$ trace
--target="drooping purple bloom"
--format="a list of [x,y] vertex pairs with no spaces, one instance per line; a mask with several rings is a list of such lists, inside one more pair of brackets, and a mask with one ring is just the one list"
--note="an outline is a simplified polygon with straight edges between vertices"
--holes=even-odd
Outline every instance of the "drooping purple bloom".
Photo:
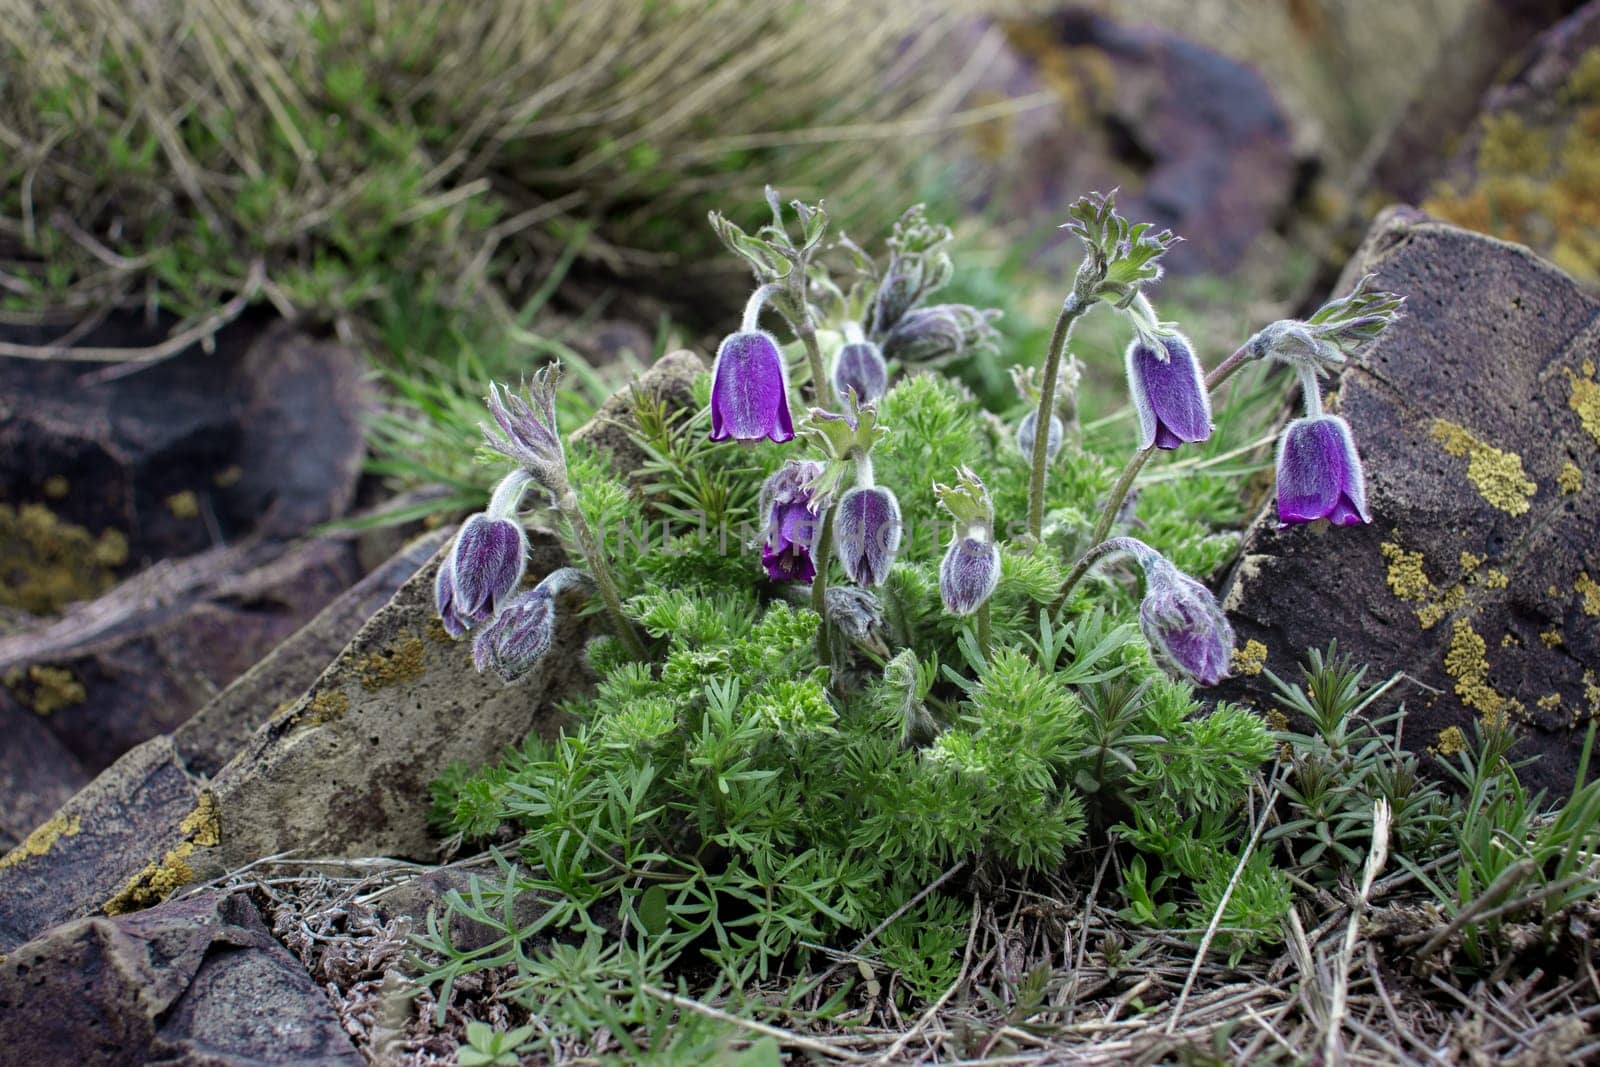
[[766,438],[782,443],[792,439],[794,434],[789,407],[787,374],[782,354],[775,337],[763,331],[741,331],[727,336],[719,348],[714,367],[711,400],[712,430],[709,439],[750,441]]
[[473,643],[474,663],[479,673],[491,668],[507,683],[514,682],[539,662],[549,650],[553,639],[556,617],[554,597],[550,589],[542,584],[510,600],[491,624],[480,631]]
[[759,508],[765,524],[762,562],[772,580],[809,583],[816,577],[815,545],[820,529],[819,506],[812,485],[823,472],[823,464],[814,461],[790,460],[769,477],[762,487]]
[[1348,424],[1338,416],[1325,414],[1291,421],[1281,438],[1277,461],[1278,513],[1282,526],[1326,518],[1335,525],[1365,524],[1372,520],[1367,508],[1363,469]]
[[1140,427],[1141,448],[1155,446],[1164,450],[1177,449],[1181,444],[1202,442],[1208,439],[1212,430],[1210,401],[1196,358],[1188,342],[1178,334],[1161,338],[1158,346],[1139,337],[1129,344],[1126,355],[1126,372]]
[[975,612],[993,593],[1000,578],[1001,562],[999,547],[991,537],[976,537],[969,535],[952,541],[942,561],[940,572],[940,592],[947,611],[954,616],[964,616]]
[[887,364],[878,346],[870,341],[845,344],[840,350],[833,371],[833,382],[841,402],[845,402],[853,389],[860,404],[873,403],[887,392],[888,382]]
[[463,618],[455,609],[454,598],[454,584],[452,574],[451,555],[447,555],[442,561],[436,574],[434,589],[436,610],[447,633],[453,638],[462,636],[472,626],[472,620]]
[[[514,521],[478,513],[469,518],[461,529],[448,562],[448,574],[436,581],[436,597],[440,592],[440,580],[449,583],[455,623],[466,628],[492,617],[507,598],[515,592],[522,579],[526,562],[527,542],[521,526]],[[447,630],[452,622],[446,618]]]
[[1204,585],[1184,574],[1163,557],[1152,552],[1142,561],[1146,578],[1146,592],[1140,607],[1140,626],[1158,660],[1177,673],[1202,686],[1214,686],[1227,677],[1234,645],[1232,628],[1213,595]]
[[[1035,443],[1035,432],[1038,413],[1036,409],[1028,411],[1019,424],[1016,435],[1016,443],[1023,456],[1031,457]],[[1062,420],[1053,413],[1050,418],[1046,450],[1046,459],[1053,459],[1061,449],[1065,432]]]
[[883,582],[898,551],[902,530],[901,514],[897,499],[891,490],[878,486],[854,488],[845,494],[838,505],[835,523],[835,540],[839,557],[850,579],[862,586],[876,586]]

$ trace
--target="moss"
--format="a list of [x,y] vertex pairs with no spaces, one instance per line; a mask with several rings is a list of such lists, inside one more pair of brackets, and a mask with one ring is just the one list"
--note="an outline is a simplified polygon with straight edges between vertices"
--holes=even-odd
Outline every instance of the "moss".
[[1520,515],[1529,511],[1531,498],[1537,490],[1537,483],[1527,477],[1519,455],[1498,449],[1479,439],[1461,426],[1443,419],[1434,419],[1430,434],[1449,455],[1468,458],[1467,476],[1486,502],[1512,515]]
[[349,696],[339,690],[323,690],[316,693],[308,702],[305,708],[293,716],[292,726],[319,726],[340,720],[347,714],[350,706]]
[[1518,115],[1511,113],[1485,115],[1482,124],[1482,139],[1478,149],[1477,164],[1479,171],[1486,174],[1516,175],[1543,172],[1549,168],[1551,160],[1548,140],[1537,130],[1529,127]]
[[1449,726],[1440,731],[1435,744],[1429,750],[1441,757],[1448,757],[1468,751],[1465,737],[1461,729],[1456,726]]
[[403,640],[392,649],[373,653],[357,663],[356,671],[363,687],[369,691],[377,691],[392,686],[419,680],[426,672],[424,643],[420,637],[412,636]]
[[1240,676],[1253,677],[1261,674],[1267,661],[1268,649],[1262,642],[1252,639],[1232,653],[1232,668],[1234,673]]
[[1585,52],[1575,65],[1566,85],[1563,94],[1567,101],[1576,104],[1600,105],[1600,48],[1593,48]]
[[[1600,384],[1595,381],[1595,363],[1585,359],[1579,375],[1570,369],[1566,370],[1569,392],[1568,405],[1577,415],[1585,431],[1600,445]],[[1581,471],[1578,481],[1581,487]]]
[[1582,471],[1574,463],[1568,462],[1563,465],[1557,477],[1558,486],[1563,494],[1575,494],[1582,491],[1583,485]]
[[1585,614],[1591,616],[1600,616],[1600,585],[1585,570],[1574,580],[1574,590],[1583,597],[1582,609]]
[[75,836],[81,831],[81,822],[77,816],[58,815],[35,829],[18,845],[0,858],[0,870],[15,866],[30,858],[46,855],[60,838]]
[[184,490],[169,496],[165,499],[165,506],[174,517],[185,520],[197,518],[200,514],[200,508],[198,498],[192,490]]
[[48,716],[60,709],[83,703],[87,694],[84,686],[69,669],[45,665],[33,665],[25,671],[16,668],[5,675],[4,682],[19,702],[41,716]]
[[43,504],[24,504],[17,507],[0,503],[0,593],[0,605],[37,615],[55,614],[70,603],[95,598],[117,582],[116,570],[128,561],[128,542],[121,532],[108,528],[97,535],[80,526],[64,521]]
[[1386,578],[1387,583],[1396,597],[1405,601],[1425,601],[1432,593],[1433,587],[1423,568],[1424,558],[1422,552],[1407,552],[1395,544],[1386,542],[1380,545],[1380,552],[1389,563]]

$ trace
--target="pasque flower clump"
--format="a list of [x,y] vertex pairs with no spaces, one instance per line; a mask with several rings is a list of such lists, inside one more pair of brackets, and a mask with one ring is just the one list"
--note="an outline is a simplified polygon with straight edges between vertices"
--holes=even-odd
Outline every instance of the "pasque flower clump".
[[[587,650],[600,685],[573,706],[569,732],[447,798],[443,819],[460,834],[509,821],[524,831],[523,853],[544,872],[533,882],[579,911],[606,896],[633,908],[641,883],[667,895],[649,922],[670,957],[698,945],[739,982],[790,952],[884,920],[954,861],[1048,868],[1087,830],[1125,818],[1234,820],[1247,783],[1274,746],[1260,718],[1225,701],[1201,706],[1193,693],[1227,677],[1234,634],[1212,592],[1191,573],[1211,573],[1227,552],[1194,505],[1157,483],[1135,505],[1137,476],[1153,454],[1205,448],[1222,423],[1211,394],[1243,366],[1267,360],[1291,366],[1308,410],[1285,431],[1279,454],[1279,516],[1284,523],[1371,521],[1365,481],[1349,425],[1323,410],[1320,375],[1375,337],[1398,315],[1400,299],[1362,285],[1308,319],[1270,324],[1206,373],[1204,353],[1157,312],[1150,295],[1174,235],[1123,219],[1109,196],[1084,196],[1066,226],[1085,249],[1041,361],[1013,373],[1025,409],[995,417],[944,369],[955,361],[996,359],[1002,346],[995,312],[940,298],[952,281],[951,231],[911,208],[877,253],[830,231],[824,208],[768,196],[771,221],[752,233],[717,214],[712,227],[755,276],[741,322],[721,342],[691,412],[635,411],[645,468],[624,479],[578,448],[565,449],[555,423],[556,371],[541,371],[523,391],[491,388],[489,449],[513,463],[485,511],[466,522],[438,578],[438,612],[450,634],[471,634],[478,666],[514,681],[552,655],[557,625],[595,593],[606,633]],[[1120,472],[1080,423],[1076,391],[1084,369],[1068,349],[1075,323],[1102,305],[1129,326],[1124,366],[1135,425]],[[574,563],[523,592],[522,506],[528,488],[539,487],[564,524]],[[642,542],[611,525],[632,515],[660,533]],[[754,913],[721,926],[721,899]],[[1195,474],[1216,496],[1233,498],[1217,474]],[[1102,567],[1131,558],[1138,579]],[[1260,936],[1275,936],[1281,917],[1263,916]],[[1233,857],[1216,844],[1220,871]]]

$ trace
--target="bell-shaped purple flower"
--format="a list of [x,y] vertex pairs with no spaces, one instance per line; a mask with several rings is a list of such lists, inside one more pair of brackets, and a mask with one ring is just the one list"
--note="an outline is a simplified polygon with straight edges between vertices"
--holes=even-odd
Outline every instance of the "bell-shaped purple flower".
[[507,683],[514,682],[538,663],[549,650],[553,639],[556,619],[554,597],[550,589],[542,584],[510,600],[490,625],[480,631],[473,643],[474,664],[479,672],[491,669]]
[[726,337],[719,348],[714,367],[711,397],[712,440],[752,441],[767,438],[782,443],[795,437],[790,414],[786,366],[776,339],[769,333],[754,330],[737,332]]
[[971,535],[983,531],[975,529],[966,536],[952,540],[942,561],[940,572],[940,591],[946,609],[951,615],[964,616],[973,613],[992,596],[1000,577],[1001,561],[999,547],[991,537]]
[[452,552],[436,583],[436,600],[443,597],[444,586],[449,585],[451,616],[440,610],[447,629],[454,625],[461,626],[463,630],[494,615],[520,584],[526,564],[527,542],[521,525],[512,520],[478,513],[468,519],[459,533]]
[[1139,611],[1140,626],[1157,659],[1177,673],[1202,686],[1214,686],[1227,677],[1234,645],[1233,631],[1215,598],[1205,586],[1181,572],[1163,557],[1152,552],[1143,559],[1146,581],[1146,592]]
[[838,555],[850,579],[861,586],[876,586],[884,581],[898,551],[902,530],[901,514],[897,499],[890,489],[879,487],[856,487],[845,493],[837,507],[834,531]]
[[888,391],[888,368],[879,346],[867,340],[842,345],[834,366],[833,382],[841,402],[845,402],[853,389],[860,404],[874,403]]
[[1176,449],[1183,443],[1194,443],[1206,441],[1213,430],[1209,398],[1197,360],[1188,342],[1181,335],[1171,335],[1153,343],[1140,336],[1131,342],[1126,354],[1126,372],[1140,427],[1140,448],[1156,447],[1166,450]]
[[436,574],[434,589],[436,610],[447,633],[453,638],[462,636],[473,624],[473,620],[462,617],[455,609],[451,556],[447,555],[442,561]]
[[811,583],[816,573],[815,546],[821,522],[814,484],[823,472],[823,464],[814,461],[790,460],[769,477],[762,487],[759,508],[765,524],[762,562],[772,580]]
[[1324,414],[1291,421],[1281,438],[1277,461],[1278,513],[1282,526],[1325,518],[1335,525],[1363,524],[1372,521],[1367,506],[1363,469],[1348,424],[1338,416]]

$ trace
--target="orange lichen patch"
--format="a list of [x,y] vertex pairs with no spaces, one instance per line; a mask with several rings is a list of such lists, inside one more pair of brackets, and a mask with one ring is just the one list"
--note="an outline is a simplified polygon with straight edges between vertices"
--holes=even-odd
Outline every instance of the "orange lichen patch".
[[1559,647],[1564,644],[1564,638],[1562,634],[1559,630],[1552,630],[1543,632],[1539,635],[1542,643],[1548,648],[1553,649]]
[[1569,368],[1565,370],[1569,388],[1568,405],[1577,414],[1583,429],[1600,445],[1600,384],[1595,381],[1596,368],[1593,360],[1585,360],[1581,367],[1581,374],[1576,373]]
[[1504,727],[1509,713],[1521,713],[1520,704],[1499,694],[1489,682],[1489,665],[1486,658],[1487,645],[1468,620],[1459,618],[1454,624],[1452,636],[1444,657],[1444,669],[1455,681],[1455,693],[1467,706],[1479,711],[1486,729]]
[[29,859],[47,854],[60,838],[78,835],[81,829],[80,819],[76,816],[58,815],[35,829],[17,846],[0,857],[0,870],[15,866]]
[[1595,616],[1600,616],[1600,585],[1586,571],[1580,573],[1574,583],[1574,589],[1583,597],[1582,610],[1586,615]]
[[1456,726],[1450,726],[1441,730],[1434,745],[1429,748],[1436,756],[1449,757],[1467,751],[1467,742],[1461,729]]
[[1487,503],[1512,515],[1520,515],[1529,511],[1531,499],[1537,490],[1537,483],[1527,477],[1520,456],[1497,448],[1477,438],[1463,427],[1443,419],[1434,419],[1430,433],[1449,455],[1468,459],[1467,477]]
[[1261,641],[1251,639],[1243,646],[1233,651],[1231,659],[1232,670],[1236,675],[1251,677],[1260,675],[1265,666],[1269,650]]
[[1389,562],[1386,575],[1387,583],[1397,598],[1406,601],[1425,601],[1432,593],[1433,587],[1423,567],[1424,560],[1422,552],[1407,552],[1395,544],[1386,542],[1380,545],[1380,552]]
[[57,710],[83,703],[87,696],[85,688],[72,672],[65,668],[43,665],[33,665],[26,670],[16,669],[7,672],[3,680],[5,685],[22,704],[41,716],[48,716]]
[[1568,495],[1575,494],[1581,491],[1583,487],[1583,479],[1581,470],[1574,463],[1566,462],[1560,470],[1557,476],[1557,484],[1562,493]]

